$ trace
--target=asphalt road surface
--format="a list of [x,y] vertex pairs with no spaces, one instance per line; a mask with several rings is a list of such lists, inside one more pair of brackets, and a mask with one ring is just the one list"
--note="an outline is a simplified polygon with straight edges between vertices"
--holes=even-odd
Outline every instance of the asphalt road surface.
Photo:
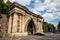
[[32,35],[21,37],[10,38],[8,37],[0,38],[0,40],[60,40],[60,34],[55,33],[57,34],[53,33],[45,33],[45,36],[40,36]]

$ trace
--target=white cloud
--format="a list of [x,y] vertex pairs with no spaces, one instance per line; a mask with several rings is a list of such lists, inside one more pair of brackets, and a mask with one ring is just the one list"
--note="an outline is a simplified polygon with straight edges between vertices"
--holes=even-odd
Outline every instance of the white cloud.
[[47,9],[51,10],[49,11],[56,10],[56,7],[59,3],[60,5],[59,1],[55,1],[55,0],[54,1],[50,0],[44,0],[46,1],[42,4],[39,0],[35,0],[34,6],[36,6],[32,9],[36,11],[42,11],[46,9]]
[[45,21],[49,22],[50,21],[60,18],[60,12],[56,12],[58,13],[47,13],[42,15],[45,20]]
[[41,3],[40,0],[35,0],[34,6],[35,7],[31,9],[32,11],[33,12],[37,14],[41,14],[40,15],[42,14],[38,11],[43,11],[45,8],[44,4]]
[[60,18],[60,12],[55,13],[53,14],[55,18]]
[[[23,5],[25,5],[29,4],[31,0],[10,0],[11,2],[15,2],[14,1],[19,3]],[[8,0],[3,0],[6,2]]]
[[25,5],[29,4],[31,0],[16,0],[17,2],[23,5]]
[[[60,9],[57,9],[56,6],[60,5],[60,0],[45,0],[45,2],[43,4],[38,1],[40,0],[36,0],[34,5],[36,6],[33,8],[33,12],[36,12],[34,13],[39,14],[39,12],[41,16],[41,13],[38,11],[43,11],[47,9],[47,12],[46,13],[42,15],[44,17],[45,21],[51,21],[56,19],[60,17],[60,12],[58,12]],[[49,12],[51,13],[48,13]]]
[[45,20],[46,21],[50,21],[54,19],[53,16],[54,18],[53,14],[49,13],[44,14],[42,15]]
[[37,11],[34,10],[33,13],[40,15],[41,15],[41,13]]

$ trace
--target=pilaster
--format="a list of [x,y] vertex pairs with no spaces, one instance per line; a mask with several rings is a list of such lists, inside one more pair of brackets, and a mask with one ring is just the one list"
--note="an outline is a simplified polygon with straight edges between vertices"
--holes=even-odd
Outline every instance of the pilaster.
[[11,29],[12,17],[10,15],[9,20],[8,31],[8,33],[11,33]]
[[17,32],[17,23],[18,17],[17,13],[14,13],[13,19],[13,23],[12,32],[15,33]]

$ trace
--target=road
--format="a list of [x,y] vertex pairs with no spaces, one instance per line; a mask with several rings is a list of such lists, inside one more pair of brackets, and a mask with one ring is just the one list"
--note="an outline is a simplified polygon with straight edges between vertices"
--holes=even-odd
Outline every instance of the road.
[[21,37],[9,38],[10,37],[0,38],[0,40],[60,40],[60,34],[50,33],[45,33],[45,36],[39,36],[33,35]]

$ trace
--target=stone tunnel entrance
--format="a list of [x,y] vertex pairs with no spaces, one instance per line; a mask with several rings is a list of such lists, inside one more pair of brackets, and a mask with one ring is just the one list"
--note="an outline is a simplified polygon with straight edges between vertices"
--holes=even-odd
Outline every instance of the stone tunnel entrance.
[[28,23],[27,32],[28,30],[28,35],[33,35],[36,31],[35,25],[33,21],[32,20]]

